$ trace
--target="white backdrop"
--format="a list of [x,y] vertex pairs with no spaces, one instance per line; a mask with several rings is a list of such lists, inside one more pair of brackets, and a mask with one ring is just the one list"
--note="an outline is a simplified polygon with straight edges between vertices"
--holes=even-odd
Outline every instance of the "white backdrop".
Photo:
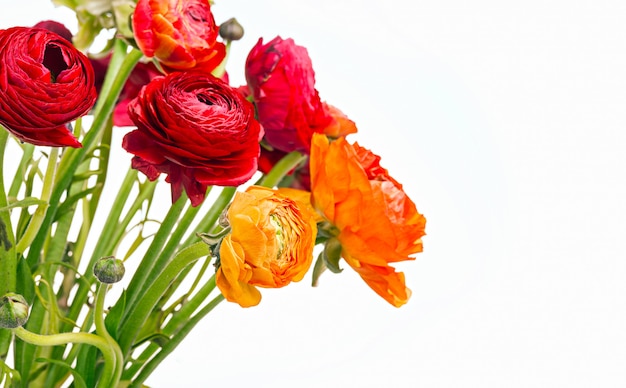
[[[217,0],[213,10],[219,23],[235,15],[247,30],[245,38],[234,45],[228,69],[234,84],[243,83],[243,61],[258,38],[291,37],[308,48],[317,74],[317,87],[322,98],[341,109],[357,123],[360,133],[352,138],[383,156],[383,164],[404,186],[428,220],[423,254],[402,266],[414,295],[407,305],[397,310],[378,297],[348,268],[340,275],[324,275],[319,288],[311,288],[306,280],[283,290],[264,292],[262,303],[252,310],[225,303],[217,308],[148,382],[151,387],[619,387],[626,386],[626,253],[625,117],[626,95],[626,2],[615,0],[442,1],[268,0],[263,1]],[[46,0],[1,1],[0,27],[33,24],[42,19],[64,20],[73,27],[72,13],[52,8]]]

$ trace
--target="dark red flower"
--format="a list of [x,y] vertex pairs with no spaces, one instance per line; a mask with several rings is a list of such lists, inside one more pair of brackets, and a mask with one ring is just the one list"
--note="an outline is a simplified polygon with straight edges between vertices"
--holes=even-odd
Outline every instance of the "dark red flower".
[[186,71],[155,78],[143,88],[138,97],[129,103],[129,116],[138,128],[125,136],[122,146],[129,152],[135,155],[131,164],[154,181],[162,172],[168,175],[166,180],[171,183],[173,201],[177,200],[184,188],[194,207],[203,201],[208,185],[233,186],[246,182],[256,171],[259,154],[259,141],[263,134],[261,127],[255,119],[253,106],[234,89],[219,79],[203,71]]
[[94,85],[94,73],[87,57],[77,50],[69,41],[55,33],[39,28],[15,27],[0,31],[0,99],[0,123],[10,132],[22,141],[37,145],[82,147],[68,128],[67,124],[88,112],[96,101],[96,91]]
[[257,108],[258,118],[265,130],[265,140],[274,148],[287,152],[296,150],[309,153],[312,133],[322,132],[333,119],[321,101],[315,86],[314,71],[306,49],[295,44],[293,40],[277,37],[265,45],[261,38],[248,55],[246,63],[246,79]]

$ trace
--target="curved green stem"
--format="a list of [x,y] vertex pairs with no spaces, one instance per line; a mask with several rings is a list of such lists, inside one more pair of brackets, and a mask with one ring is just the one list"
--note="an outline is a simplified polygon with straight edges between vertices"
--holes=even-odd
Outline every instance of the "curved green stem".
[[157,303],[161,297],[167,290],[172,281],[177,277],[180,272],[203,256],[207,256],[210,252],[209,246],[202,242],[198,242],[186,248],[181,250],[165,268],[162,272],[161,275],[126,312],[127,319],[124,324],[120,325],[121,333],[119,337],[119,344],[124,354],[128,354],[139,332]]
[[35,238],[44,220],[48,206],[48,202],[52,192],[54,184],[57,165],[58,165],[57,160],[59,151],[59,147],[51,147],[51,151],[49,156],[40,199],[46,203],[38,205],[24,234],[17,244],[16,251],[21,254],[27,249]]
[[129,388],[137,388],[143,386],[141,385],[156,368],[180,343],[191,331],[199,321],[215,308],[218,304],[224,300],[224,296],[220,294],[204,307],[195,315],[185,323],[185,324],[161,349],[159,353],[146,364],[141,370],[140,374],[135,378]]
[[301,153],[297,151],[293,151],[283,157],[279,162],[275,164],[271,171],[263,177],[256,184],[267,187],[273,187],[277,185],[282,179],[286,175],[293,169],[296,167],[307,158],[307,155]]
[[[215,275],[213,275],[198,291],[194,296],[177,311],[173,312],[171,318],[163,329],[163,334],[169,336],[174,335],[177,331],[183,327],[185,322],[187,322],[196,310],[206,299],[215,288]],[[160,346],[152,343],[137,357],[135,362],[124,372],[124,380],[129,380],[133,378],[136,373],[140,370],[146,361],[148,361],[153,354],[160,349]]]
[[115,367],[111,383],[111,387],[116,387],[122,375],[124,361],[124,357],[118,344],[111,336],[106,328],[104,320],[104,302],[108,285],[101,283],[98,286],[95,307],[95,313],[94,318],[97,334],[108,342],[109,346],[113,351],[115,355]]
[[103,338],[95,334],[87,333],[63,333],[48,335],[42,335],[31,332],[22,327],[11,329],[15,335],[25,342],[39,346],[51,346],[64,345],[70,343],[77,343],[90,345],[96,347],[102,352],[105,362],[102,377],[98,385],[104,387],[109,386],[115,367],[115,355],[108,342]]

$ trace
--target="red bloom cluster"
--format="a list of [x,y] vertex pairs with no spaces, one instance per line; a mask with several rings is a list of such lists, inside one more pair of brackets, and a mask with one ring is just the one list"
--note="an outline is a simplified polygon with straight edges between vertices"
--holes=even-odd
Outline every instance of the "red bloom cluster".
[[[236,89],[210,72],[223,76],[224,44],[217,41],[218,29],[207,0],[139,0],[132,20],[136,44],[153,63],[138,63],[124,86],[114,112],[115,124],[137,126],[124,137],[122,147],[133,155],[132,166],[153,180],[165,173],[175,202],[185,191],[193,207],[202,204],[209,185],[237,186],[247,182],[257,170],[268,172],[287,153],[296,151],[309,155],[309,160],[291,172],[291,179],[280,183],[307,191],[287,189],[280,191],[254,188],[237,197],[227,216],[232,228],[220,250],[222,256],[217,283],[227,299],[247,306],[259,303],[260,295],[254,286],[279,287],[303,278],[312,260],[310,256],[316,241],[327,244],[323,256],[327,264],[342,257],[377,294],[396,307],[405,304],[410,296],[402,272],[396,272],[391,263],[412,259],[411,255],[421,251],[426,221],[398,182],[381,165],[378,155],[344,138],[357,131],[356,125],[340,110],[322,101],[315,86],[315,74],[307,50],[290,40],[277,37],[265,44],[260,38],[246,59],[246,85]],[[95,76],[89,60],[72,46],[70,32],[49,21],[41,25],[66,36],[38,28],[12,28],[0,32],[0,123],[19,139],[35,144],[81,146],[68,130],[67,123],[88,112],[96,99]],[[92,61],[103,75],[108,61]],[[322,232],[315,238],[317,222]]]

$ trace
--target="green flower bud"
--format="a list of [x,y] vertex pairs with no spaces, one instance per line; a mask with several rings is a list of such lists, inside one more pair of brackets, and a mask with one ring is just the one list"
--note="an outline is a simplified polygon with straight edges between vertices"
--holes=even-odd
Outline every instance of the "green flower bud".
[[102,283],[110,284],[119,282],[124,276],[125,270],[122,260],[117,259],[113,256],[107,256],[99,259],[94,266],[94,274],[98,280]]
[[24,325],[28,319],[28,314],[29,306],[24,297],[21,295],[13,293],[6,293],[0,300],[0,328],[8,328],[10,329],[20,327]]
[[244,33],[244,29],[235,18],[231,18],[225,22],[220,25],[219,30],[219,34],[224,40],[233,41],[239,40],[243,37]]

